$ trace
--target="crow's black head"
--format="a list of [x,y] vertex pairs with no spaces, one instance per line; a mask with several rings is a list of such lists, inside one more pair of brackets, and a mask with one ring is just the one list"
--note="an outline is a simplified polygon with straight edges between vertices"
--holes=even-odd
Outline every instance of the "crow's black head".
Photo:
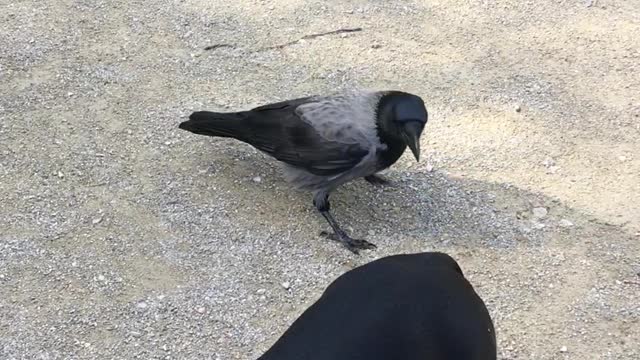
[[378,104],[377,121],[379,127],[385,135],[397,141],[401,141],[409,147],[414,155],[417,161],[419,161],[420,153],[420,137],[425,125],[428,120],[428,114],[423,101],[419,96],[407,93],[395,91],[391,91],[382,96]]

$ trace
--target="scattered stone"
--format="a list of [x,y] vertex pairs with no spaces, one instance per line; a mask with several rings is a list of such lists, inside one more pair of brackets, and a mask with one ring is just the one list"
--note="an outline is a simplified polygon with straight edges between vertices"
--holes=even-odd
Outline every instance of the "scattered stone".
[[621,162],[625,162],[627,159],[627,157],[625,156],[619,156],[618,158]]
[[266,289],[260,288],[262,289],[258,289],[257,291],[257,294],[260,294],[261,295],[266,293]]
[[140,309],[144,309],[147,308],[148,304],[146,302],[142,301],[138,303],[137,302],[136,307]]
[[105,276],[101,274],[100,275],[99,274],[97,278],[98,280],[99,281],[105,281]]
[[542,223],[535,222],[534,224],[533,222],[532,228],[538,230],[540,230],[546,227],[546,225]]
[[204,307],[200,306],[196,308],[196,312],[200,313],[200,314],[204,313],[206,309]]
[[100,217],[96,217],[98,218],[94,218],[92,221],[92,224],[97,225],[95,224],[99,224],[102,220],[104,218]]
[[560,350],[560,352],[564,353],[568,351],[567,347],[566,346],[562,346]]
[[429,162],[426,166],[426,171],[428,172],[432,172],[434,168],[434,166],[430,163]]
[[282,283],[281,284],[281,285],[284,289],[289,290],[291,285],[289,282],[284,282]]
[[262,180],[260,176],[255,176],[257,177],[252,178],[252,181],[258,183],[260,183]]
[[518,113],[522,111],[522,108],[520,104],[517,104],[514,109],[516,113],[517,112]]
[[572,227],[574,224],[570,221],[566,219],[562,219],[559,221],[559,225],[562,227]]
[[517,211],[516,211],[515,215],[518,220],[524,220],[529,218],[529,214],[528,211],[524,210],[519,210]]
[[542,163],[545,167],[549,167],[548,168],[553,166],[556,165],[555,161],[551,158],[546,158]]
[[558,172],[559,168],[558,166],[551,166],[547,169],[547,173],[550,174],[554,174]]
[[546,217],[548,213],[548,210],[544,207],[535,207],[537,208],[533,208],[532,213],[533,211],[533,216],[538,219],[541,219]]

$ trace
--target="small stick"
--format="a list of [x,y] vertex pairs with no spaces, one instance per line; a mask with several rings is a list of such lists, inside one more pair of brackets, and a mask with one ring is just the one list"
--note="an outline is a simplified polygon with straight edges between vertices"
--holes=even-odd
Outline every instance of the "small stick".
[[207,46],[202,50],[209,51],[207,50],[212,50],[220,48],[231,48],[235,47],[234,45],[222,43],[223,44],[216,44],[208,46]]
[[[281,44],[262,48],[255,51],[258,52],[277,49],[282,49],[289,46],[293,45],[303,40],[313,39],[324,36],[340,34],[345,33],[350,33],[359,32],[363,30],[362,28],[344,28],[327,32],[306,35],[296,40]],[[213,50],[220,48],[236,48],[235,45],[224,43],[206,46],[202,49],[206,51]]]
[[313,39],[319,37],[344,33],[348,33],[359,32],[363,30],[362,28],[345,28],[322,33],[318,33],[314,34],[306,35],[297,40],[291,41],[286,43],[268,47],[262,48],[257,51],[263,51],[276,49],[280,49],[296,44],[302,40]]

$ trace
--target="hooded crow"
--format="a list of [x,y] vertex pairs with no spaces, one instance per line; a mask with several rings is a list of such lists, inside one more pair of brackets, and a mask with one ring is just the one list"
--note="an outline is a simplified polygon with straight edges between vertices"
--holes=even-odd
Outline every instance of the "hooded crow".
[[310,306],[258,360],[489,360],[496,360],[496,339],[492,320],[484,303],[464,276],[456,261],[444,253],[430,252],[385,257],[349,271],[338,278],[330,285],[316,302]]
[[356,253],[361,249],[375,248],[374,244],[348,236],[330,213],[329,193],[341,185],[356,178],[363,178],[373,184],[386,182],[375,174],[395,163],[408,146],[418,162],[420,155],[420,137],[429,115],[420,96],[398,91],[380,91],[376,92],[356,91],[331,96],[311,96],[265,105],[246,111],[227,113],[203,111],[191,113],[189,120],[181,123],[179,128],[198,134],[217,137],[230,137],[246,143],[286,164],[285,177],[295,186],[312,192],[314,205],[333,229],[333,234],[322,233],[332,239],[342,242],[347,248]]

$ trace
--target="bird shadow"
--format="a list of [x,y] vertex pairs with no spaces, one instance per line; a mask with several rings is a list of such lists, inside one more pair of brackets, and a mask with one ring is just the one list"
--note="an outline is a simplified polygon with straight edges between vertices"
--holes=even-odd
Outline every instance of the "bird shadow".
[[[455,177],[444,171],[417,171],[401,161],[381,175],[390,181],[390,185],[372,185],[362,179],[357,179],[338,188],[330,196],[334,217],[352,237],[365,239],[384,246],[396,246],[407,239],[425,244],[461,244],[484,247],[510,247],[524,242],[539,245],[548,239],[550,231],[561,230],[566,231],[575,218],[606,224],[603,220],[594,219],[563,204],[560,200],[506,183],[496,183],[464,177]],[[190,160],[205,171],[198,175],[208,188],[218,188],[217,194],[229,193],[233,200],[230,205],[239,216],[234,218],[236,228],[271,233],[271,237],[282,238],[284,233],[296,232],[296,236],[286,246],[295,247],[300,238],[320,238],[319,233],[330,228],[314,208],[311,193],[294,189],[282,177],[280,164],[249,146],[230,146],[234,140],[220,140],[212,143],[214,159],[204,154]],[[541,217],[534,216],[534,209],[544,209],[545,215]],[[202,197],[202,192],[197,187],[192,190]],[[172,177],[181,176],[179,171],[172,171]],[[256,246],[269,246],[266,241]]]
[[[534,208],[557,209],[553,212],[558,217],[568,210],[559,211],[562,204],[557,200],[509,185],[470,179],[453,177],[442,171],[415,171],[401,166],[387,170],[383,175],[390,185],[372,185],[362,179],[355,180],[340,187],[331,194],[332,211],[337,220],[352,236],[384,243],[387,239],[403,237],[419,238],[426,242],[462,243],[496,247],[508,247],[523,241],[538,243],[544,238],[541,234],[546,226],[553,227],[559,224],[560,218],[534,219],[532,212]],[[303,231],[304,236],[314,236],[329,228],[312,204],[312,198],[309,192],[295,190],[282,178],[279,165],[257,151],[238,147],[225,147],[216,163],[209,165],[210,168],[224,169],[209,181],[221,184],[221,177],[234,180],[225,183],[230,191],[241,194],[235,201],[239,209],[259,209],[271,219],[267,223],[297,224],[302,228],[314,227],[314,232]],[[256,221],[259,217],[251,215],[248,222]],[[272,214],[278,214],[276,220]]]

